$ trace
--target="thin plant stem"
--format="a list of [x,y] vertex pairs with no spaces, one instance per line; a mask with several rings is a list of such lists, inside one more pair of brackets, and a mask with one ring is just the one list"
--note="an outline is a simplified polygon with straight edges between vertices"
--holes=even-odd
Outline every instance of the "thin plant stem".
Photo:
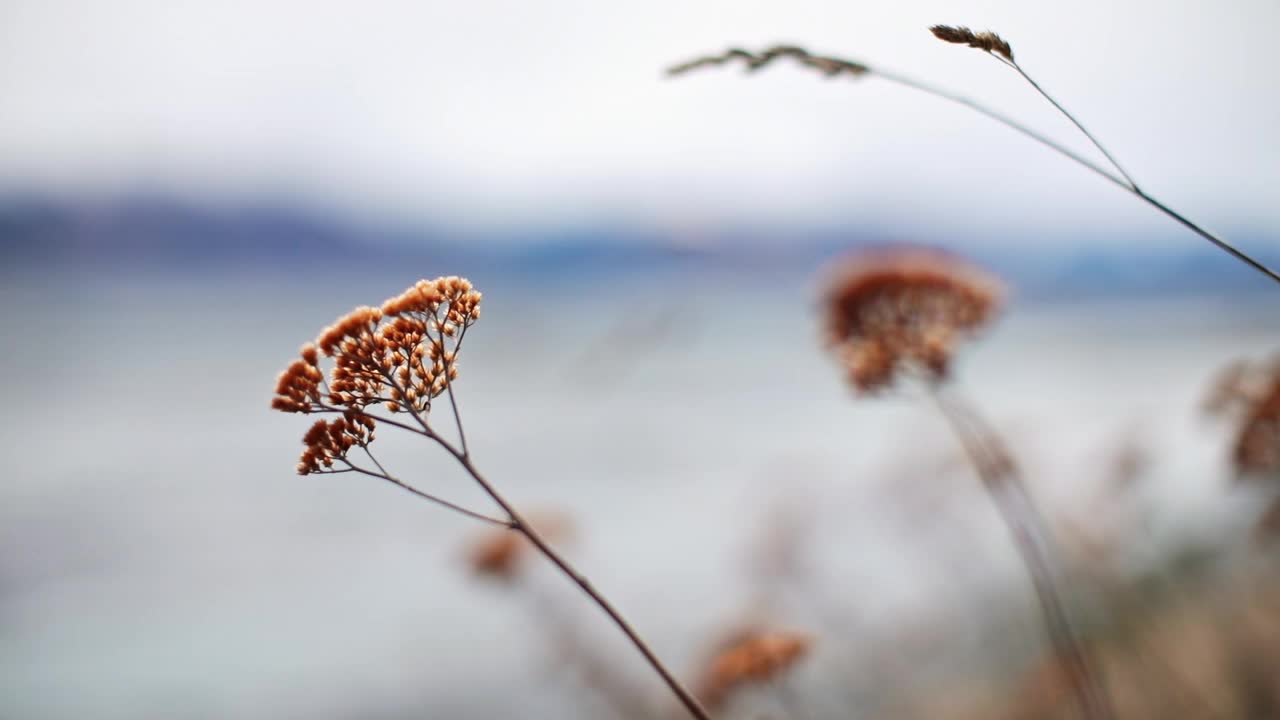
[[991,431],[973,409],[935,387],[930,394],[939,410],[956,436],[1010,532],[1015,547],[1031,579],[1049,638],[1056,654],[1067,670],[1082,716],[1091,720],[1108,720],[1113,717],[1103,684],[1087,655],[1071,624],[1058,589],[1053,565],[1050,561],[1046,525],[1031,499],[1022,480],[996,434]]
[[699,720],[709,720],[709,715],[692,693],[676,678],[657,656],[647,643],[611,602],[596,589],[592,583],[545,540],[542,536],[516,509],[475,467],[469,456],[443,443],[442,444],[491,498],[510,516],[512,529],[522,534],[549,560],[605,612],[618,628],[622,631],[668,686],[693,717]]
[[361,467],[344,460],[348,466],[348,470],[333,472],[353,472],[384,480],[409,492],[419,497],[468,517],[503,527],[513,528],[512,522],[506,521],[471,510],[457,504],[421,490],[391,475]]
[[840,74],[830,68],[833,62],[851,77],[874,76],[971,109],[1053,150],[1124,189],[1217,247],[1280,285],[1280,273],[1236,247],[1225,239],[1175,211],[1137,186],[1128,174],[1094,136],[1090,133],[1019,66],[1006,61],[1056,108],[1065,115],[1102,153],[1121,174],[1116,174],[1028,127],[1022,123],[971,98],[908,76],[851,61],[812,55],[800,48],[786,47],[784,52],[770,51],[757,55],[740,50],[732,50],[722,56],[711,56],[670,68],[668,75],[679,75],[698,67],[726,62],[731,58],[746,61],[749,69],[754,71],[779,57],[794,57],[804,64],[814,66],[829,76]]
[[1058,111],[1078,128],[1081,132],[1107,159],[1123,177],[1127,184],[1126,189],[1155,208],[1223,250],[1279,283],[1280,276],[1273,270],[1235,247],[1219,236],[1209,231],[1173,210],[1141,189],[1115,158],[1096,137],[1087,130],[1077,118],[1068,111],[1037,82],[1017,63],[997,57],[1004,64],[1012,68]]
[[931,95],[962,106],[979,113],[1053,150],[1111,182],[1127,190],[1132,190],[1126,180],[1053,140],[1014,119],[987,106],[971,98],[908,76],[880,69],[870,69],[870,74],[881,79]]
[[[476,468],[468,451],[463,447],[456,447],[433,431],[426,420],[412,404],[402,402],[402,406],[414,417],[422,428],[421,433],[432,439],[451,455],[493,501],[506,513],[510,520],[503,524],[524,536],[545,557],[573,582],[604,612],[632,643],[690,714],[698,720],[710,720],[710,715],[693,694],[675,676],[658,657],[648,644],[616,607],[575,567],[549,544],[546,540],[492,484]],[[462,421],[455,412],[455,421],[462,437]],[[444,379],[447,388],[451,385],[446,364]],[[389,372],[386,376],[394,388],[399,386]]]
[[[271,408],[286,412],[342,414],[346,420],[317,421],[302,439],[307,446],[296,467],[300,475],[353,472],[384,480],[423,499],[469,517],[519,533],[598,606],[627,637],[695,720],[710,720],[710,716],[693,694],[680,682],[612,603],[541,535],[473,464],[450,376],[456,366],[449,356],[447,338],[455,336],[452,352],[456,354],[464,338],[466,325],[475,320],[480,297],[463,278],[437,278],[434,296],[423,289],[424,281],[389,302],[388,316],[408,317],[411,332],[420,333],[409,348],[402,335],[388,336],[377,331],[384,311],[367,306],[358,308],[325,330],[315,344],[304,345],[299,356],[279,377]],[[485,515],[418,489],[389,474],[368,448],[378,422],[428,438],[448,452],[505,514],[505,520]],[[427,418],[433,400],[447,390],[458,435],[457,447],[433,429]],[[383,405],[390,412],[406,411],[417,426],[371,413],[374,405]],[[336,358],[332,387],[317,367],[320,353]],[[355,464],[347,455],[354,445],[362,448],[377,470]],[[438,350],[430,372],[424,368],[421,357]],[[431,343],[429,352],[422,348],[423,338]],[[344,385],[337,393],[339,369]],[[416,362],[418,382],[411,380]],[[439,340],[429,331],[434,323]],[[448,298],[439,288],[450,287]],[[449,322],[464,312],[465,319]],[[441,321],[441,307],[449,308]],[[438,361],[443,375],[434,372]],[[445,332],[461,324],[462,330]],[[335,461],[345,466],[333,470]],[[461,300],[466,310],[457,309]],[[420,321],[425,329],[415,330]]]
[[1237,248],[1228,241],[1175,211],[1140,188],[1102,145],[1078,121],[1050,96],[1018,65],[1005,62],[1013,67],[1042,95],[1069,119],[1107,158],[1120,174],[1116,175],[1097,164],[1011,118],[990,108],[975,100],[903,75],[872,68],[869,73],[884,79],[969,108],[1034,140],[1101,176],[1134,195],[1211,243],[1275,282],[1280,284],[1280,274],[1260,261]]
[[[451,367],[455,364],[450,361],[448,355],[445,351],[444,336],[442,328],[440,334],[441,360],[444,370],[445,387],[449,398],[452,414],[454,418],[462,454],[469,457],[469,452],[464,427],[459,412],[453,387],[449,377]],[[467,327],[465,323],[459,332],[459,336],[454,346],[455,360],[465,334]],[[431,338],[428,326],[426,331],[427,337]]]
[[[384,416],[370,413],[366,408],[357,412],[359,416],[371,418],[377,422],[413,433],[430,437],[432,433],[423,430],[391,419]],[[309,414],[346,414],[350,409],[315,402]]]
[[1074,125],[1106,158],[1127,182],[1130,189],[1136,192],[1138,187],[1132,176],[1127,173],[1115,158],[1101,143],[1097,138],[1084,127],[1082,123],[1045,90],[1016,62],[988,53],[1004,64],[1012,68],[1046,100]]

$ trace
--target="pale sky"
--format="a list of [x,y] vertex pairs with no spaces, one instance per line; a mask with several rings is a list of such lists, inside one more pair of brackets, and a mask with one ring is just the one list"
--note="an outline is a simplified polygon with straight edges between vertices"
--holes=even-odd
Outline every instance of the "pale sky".
[[1093,130],[1148,190],[1212,228],[1280,238],[1280,42],[1280,2],[1094,1],[749,2],[391,1],[0,0],[0,191],[66,191],[113,194],[144,190],[231,204],[264,197],[315,204],[360,218],[487,228],[623,223],[692,238],[726,227],[874,224],[912,235],[1099,237],[1117,232],[1175,235],[1177,226],[1086,171],[971,112],[878,80],[828,80],[783,64],[748,79],[734,67],[667,81],[660,72],[668,64],[734,44],[755,48],[783,41],[897,70],[974,95],[1086,153],[1088,144],[1009,70],[975,50],[942,44],[925,29],[938,22],[994,29],[1010,41],[1021,64]]

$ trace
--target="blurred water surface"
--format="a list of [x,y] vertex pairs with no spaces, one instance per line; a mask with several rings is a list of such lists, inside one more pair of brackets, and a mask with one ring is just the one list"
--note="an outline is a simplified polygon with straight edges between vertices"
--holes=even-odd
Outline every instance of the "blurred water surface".
[[[295,273],[222,267],[197,271],[10,270],[0,291],[6,405],[0,424],[6,465],[0,498],[0,715],[7,718],[564,717],[567,679],[556,675],[528,601],[468,576],[463,555],[476,526],[366,477],[297,477],[292,471],[306,419],[267,411],[274,377],[314,332],[354,305],[379,302],[420,276],[450,268],[304,268]],[[937,488],[927,468],[956,456],[942,423],[911,398],[855,400],[820,349],[812,279],[750,273],[638,272],[545,279],[478,273],[486,311],[466,343],[458,392],[477,463],[520,504],[567,509],[579,527],[567,550],[677,668],[690,669],[719,627],[742,609],[750,545],[770,507],[784,501],[808,507],[824,529],[813,559],[852,615],[883,624],[976,577],[1017,582],[1017,564],[975,481],[953,473]],[[1020,304],[1015,298],[1005,318],[963,357],[961,384],[1009,438],[1052,512],[1089,518],[1116,438],[1135,431],[1153,448],[1152,537],[1214,536],[1230,511],[1222,431],[1196,413],[1205,384],[1227,359],[1269,353],[1280,336],[1273,312],[1261,304],[1211,297]],[[424,488],[482,508],[485,500],[438,452],[385,430],[380,437],[385,462]],[[539,585],[610,659],[658,696],[661,690],[596,611],[548,574]]]

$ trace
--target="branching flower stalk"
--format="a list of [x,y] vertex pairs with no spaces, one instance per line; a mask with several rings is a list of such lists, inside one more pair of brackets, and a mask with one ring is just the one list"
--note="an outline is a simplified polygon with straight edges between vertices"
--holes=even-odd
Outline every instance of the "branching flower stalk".
[[781,58],[789,58],[828,77],[845,76],[855,79],[872,76],[969,108],[1057,152],[1129,192],[1222,250],[1280,285],[1280,274],[1257,259],[1171,208],[1139,187],[1108,150],[1082,124],[1045,90],[1016,62],[1010,45],[993,32],[975,32],[964,27],[938,25],[931,28],[933,35],[946,42],[962,44],[982,50],[1014,70],[1074,125],[1107,159],[1114,171],[1094,162],[1012,118],[968,97],[918,79],[856,61],[813,54],[800,47],[784,45],[775,46],[758,53],[734,47],[721,54],[703,56],[668,68],[667,75],[676,76],[707,67],[740,61],[752,73]]
[[[271,408],[284,412],[338,416],[316,421],[304,436],[305,449],[296,468],[300,475],[354,473],[381,479],[440,506],[476,520],[504,527],[524,537],[598,606],[627,637],[694,719],[709,720],[706,710],[663,663],[636,630],[594,585],[551,546],[542,533],[519,512],[474,465],[452,385],[458,374],[457,357],[468,330],[479,318],[481,296],[466,279],[444,276],[433,281],[422,280],[377,308],[360,306],[323,331],[314,344],[303,345],[298,358],[279,377]],[[503,512],[500,518],[470,509],[419,489],[389,473],[369,449],[379,424],[405,431],[434,442],[451,456]],[[441,395],[447,395],[456,433],[456,443],[443,435],[430,423],[431,407]],[[328,376],[320,369],[321,356],[332,359],[334,366]],[[369,464],[351,456],[357,449]]]
[[850,383],[859,394],[876,394],[893,388],[899,380],[921,384],[956,436],[997,510],[1030,577],[1052,648],[1068,674],[1081,715],[1092,720],[1109,720],[1112,716],[1102,683],[1072,627],[1061,594],[1047,528],[1011,456],[996,433],[948,383],[955,345],[983,328],[998,310],[1001,291],[998,281],[951,256],[919,249],[899,249],[855,256],[840,264],[824,299],[827,345],[845,370]]
[[[594,652],[584,640],[578,622],[561,608],[559,602],[530,578],[527,572],[535,550],[521,535],[490,527],[469,547],[468,564],[475,575],[501,585],[530,612],[534,624],[544,637],[540,644],[550,649],[549,663],[558,673],[566,670],[577,679],[582,687],[611,709],[612,716],[629,720],[669,720],[669,713],[654,706],[653,698],[636,685],[611,662]],[[557,543],[573,534],[571,521],[564,513],[556,511],[525,512],[525,517],[535,524],[544,537]]]

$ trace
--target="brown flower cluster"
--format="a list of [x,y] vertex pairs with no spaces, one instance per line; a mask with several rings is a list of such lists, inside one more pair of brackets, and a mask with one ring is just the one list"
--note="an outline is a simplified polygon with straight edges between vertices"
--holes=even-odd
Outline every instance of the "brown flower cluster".
[[930,382],[945,380],[956,342],[978,331],[992,318],[1001,303],[1002,287],[993,277],[954,257],[936,251],[913,248],[860,253],[838,262],[824,299],[827,343],[847,371],[850,382],[859,392],[873,392],[890,387],[899,373],[919,372]]
[[704,673],[699,697],[712,708],[722,706],[734,690],[746,685],[763,683],[775,678],[793,666],[809,652],[813,641],[809,636],[795,632],[752,629],[737,633],[715,654]]
[[1014,61],[1013,55],[1010,45],[998,35],[992,31],[975,32],[964,26],[934,25],[930,29],[933,35],[939,39],[949,43],[962,44],[1002,56],[1010,62]]
[[306,447],[301,456],[297,468],[298,474],[303,475],[330,470],[336,461],[344,460],[351,447],[364,446],[373,440],[376,421],[372,418],[349,409],[342,417],[331,421],[317,420],[303,437],[303,442]]
[[322,401],[320,386],[325,377],[318,367],[318,353],[315,345],[308,343],[300,349],[300,358],[289,365],[278,378],[271,408],[285,412],[309,412],[312,407]]
[[1240,361],[1233,363],[1224,370],[1214,384],[1205,405],[1208,412],[1238,418],[1238,428],[1232,450],[1232,462],[1237,472],[1245,476],[1280,475],[1280,355],[1269,361],[1257,364]]
[[[465,278],[443,276],[432,281],[422,280],[378,307],[358,307],[322,331],[314,344],[303,345],[299,357],[279,376],[271,408],[290,413],[344,412],[346,421],[334,435],[328,431],[343,420],[331,423],[323,432],[315,425],[307,437],[332,437],[332,443],[318,446],[309,441],[299,466],[299,472],[313,472],[345,453],[342,438],[349,438],[369,419],[365,412],[370,406],[382,405],[392,412],[428,413],[432,400],[444,392],[458,374],[456,356],[466,329],[479,318],[481,296]],[[319,367],[320,355],[333,358],[334,365],[327,379]]]

